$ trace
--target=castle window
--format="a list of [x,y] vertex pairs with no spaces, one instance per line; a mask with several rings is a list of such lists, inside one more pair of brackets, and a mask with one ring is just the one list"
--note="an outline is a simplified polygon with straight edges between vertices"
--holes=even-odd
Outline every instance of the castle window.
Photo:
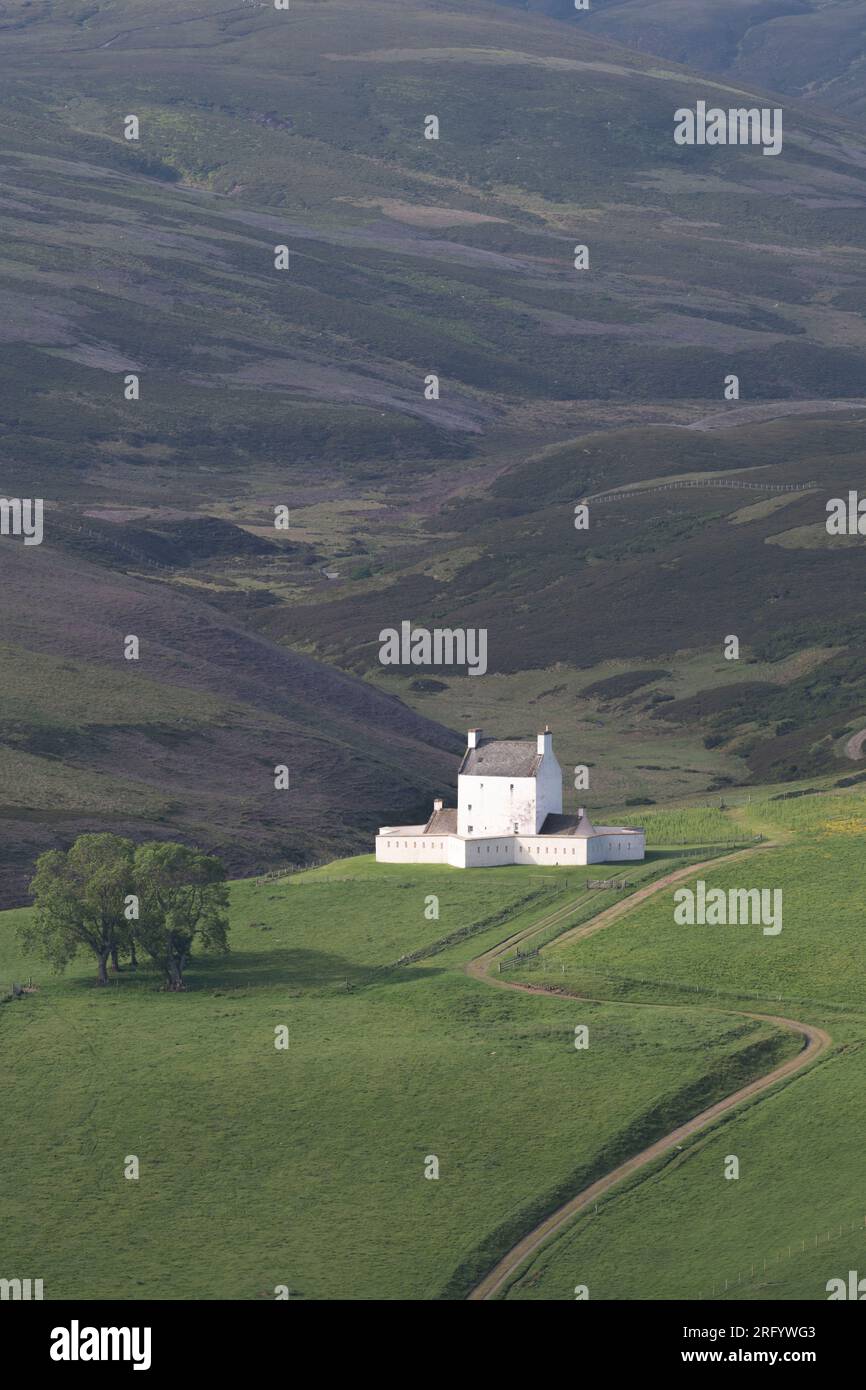
[[473,831],[473,826],[469,824],[468,828],[468,832],[471,834]]

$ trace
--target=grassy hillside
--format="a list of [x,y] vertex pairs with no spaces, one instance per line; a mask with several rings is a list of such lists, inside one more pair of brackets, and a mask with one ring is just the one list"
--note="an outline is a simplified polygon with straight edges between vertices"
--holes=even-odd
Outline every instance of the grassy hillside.
[[671,0],[592,0],[590,11],[576,17],[572,0],[546,0],[546,12],[584,24],[586,31],[711,72],[803,97],[861,123],[866,115],[866,89],[862,65],[862,37],[866,23],[866,7],[861,0],[690,0],[686,6]]
[[[725,780],[766,782],[844,770],[844,735],[866,724],[866,683],[860,651],[864,631],[859,615],[861,538],[826,544],[826,501],[860,486],[862,416],[851,414],[758,420],[698,430],[649,428],[593,432],[535,455],[496,480],[485,497],[460,498],[427,523],[429,539],[405,559],[383,558],[370,578],[340,583],[316,601],[260,610],[254,622],[276,640],[300,643],[374,681],[455,729],[477,722],[515,734],[528,713],[557,730],[562,764],[593,763],[605,801],[666,797],[727,785]],[[489,675],[481,680],[444,669],[432,671],[434,687],[418,681],[418,670],[380,667],[378,633],[408,616],[431,625],[437,616],[487,630]],[[590,529],[574,530],[574,505],[589,497]],[[741,641],[739,660],[726,660],[723,643],[730,633]],[[613,678],[631,674],[634,686],[622,689]]]
[[[581,1218],[534,1262],[509,1292],[508,1297],[568,1299],[576,1282],[588,1282],[592,1298],[685,1298],[823,1299],[827,1280],[855,1267],[862,1254],[864,1193],[859,1153],[866,992],[858,895],[863,882],[862,843],[866,820],[866,797],[854,790],[792,800],[754,803],[736,813],[737,824],[758,825],[782,842],[747,861],[702,873],[707,885],[725,887],[772,886],[783,890],[783,929],[777,937],[764,937],[759,926],[676,926],[670,890],[661,894],[618,923],[587,940],[546,949],[547,969],[563,977],[568,990],[650,1007],[690,1001],[694,1012],[719,1008],[779,1014],[824,1026],[834,1038],[834,1052],[782,1089],[727,1118],[605,1200],[596,1216]],[[740,1178],[724,1180],[725,1159],[732,1153],[740,1159]]]
[[[386,806],[411,819],[428,812],[433,796],[452,782],[461,743],[453,734],[372,687],[246,632],[241,624],[205,601],[207,590],[189,597],[128,574],[109,576],[92,564],[45,547],[28,549],[12,544],[4,554],[3,608],[9,637],[0,660],[0,819],[5,844],[0,873],[0,902],[22,902],[30,866],[40,850],[71,842],[81,830],[106,828],[138,838],[179,837],[214,848],[236,872],[314,860],[367,846]],[[126,635],[140,638],[139,660],[124,660]],[[275,791],[275,767],[289,767],[289,789]]]
[[[4,1167],[0,1201],[7,1262],[44,1277],[46,1298],[268,1298],[283,1283],[295,1298],[458,1298],[538,1212],[689,1112],[791,1053],[792,1039],[778,1030],[719,1012],[598,1006],[507,994],[466,977],[463,962],[519,927],[579,895],[588,870],[547,873],[515,868],[472,875],[442,868],[377,866],[363,857],[280,881],[234,885],[230,956],[195,961],[187,995],[166,996],[149,970],[97,991],[83,959],[61,980],[19,957],[15,937],[20,911],[0,916],[0,973],[7,982],[34,974],[38,992],[0,1005],[0,1044],[17,1080],[4,1094]],[[589,1024],[593,1045],[579,1054],[572,1045],[576,1022]],[[122,1177],[130,1153],[141,1160],[138,1182]],[[441,1161],[439,1181],[422,1176],[430,1153]],[[275,1051],[274,1029],[289,1027],[289,1050]],[[424,917],[430,894],[439,897],[439,920]]]
[[[4,537],[0,621],[5,690],[43,691],[0,715],[9,868],[0,889],[11,902],[40,847],[108,821],[142,835],[156,824],[222,850],[235,870],[362,849],[378,821],[414,815],[451,782],[453,737],[299,655],[344,668],[456,730],[490,712],[521,733],[550,698],[569,760],[602,764],[604,800],[656,800],[729,784],[828,772],[866,706],[859,660],[860,544],[822,545],[823,487],[857,485],[866,340],[862,210],[866,141],[845,122],[794,99],[785,105],[785,150],[771,161],[754,149],[683,149],[672,142],[673,110],[729,87],[528,8],[415,0],[297,0],[287,13],[248,4],[203,12],[196,0],[61,0],[5,6],[0,23],[10,73],[1,98],[4,189],[0,297],[0,469],[5,493],[46,498],[46,541],[31,551]],[[377,665],[378,631],[404,620],[488,628],[491,676],[439,701]],[[590,532],[574,532],[574,500],[588,493],[698,475],[714,486],[594,503]],[[584,701],[583,686],[638,668],[671,670],[646,691]],[[276,815],[260,779],[283,757],[296,768],[304,802]],[[135,673],[113,669],[122,637],[141,628],[146,656]],[[718,657],[723,635],[735,630],[745,650],[736,682]],[[722,400],[728,373],[741,376],[742,403]],[[749,479],[742,493],[714,490],[718,479]],[[429,113],[441,117],[439,141],[422,136]],[[291,511],[289,531],[274,532],[276,506]],[[589,271],[573,268],[578,244],[590,247]],[[289,271],[274,269],[275,246],[289,247]],[[127,375],[139,376],[140,400],[124,398]],[[141,122],[138,141],[123,138],[128,114]],[[440,377],[439,400],[424,393],[429,374]],[[776,485],[798,485],[777,509]]]

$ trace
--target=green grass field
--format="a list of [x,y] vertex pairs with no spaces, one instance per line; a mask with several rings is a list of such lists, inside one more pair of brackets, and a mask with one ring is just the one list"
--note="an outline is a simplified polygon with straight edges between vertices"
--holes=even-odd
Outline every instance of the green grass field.
[[[0,1006],[4,1131],[1,1211],[5,1270],[45,1278],[46,1297],[271,1298],[278,1284],[305,1298],[458,1298],[544,1212],[636,1149],[790,1053],[795,1043],[778,1030],[714,1010],[591,1005],[495,990],[463,974],[464,961],[579,893],[587,870],[546,873],[514,867],[475,875],[443,868],[380,866],[363,857],[283,880],[237,883],[232,894],[232,951],[228,957],[196,960],[187,995],[166,995],[147,969],[98,991],[84,958],[64,978],[19,955],[15,936],[20,910],[0,917],[0,970],[6,983],[33,975],[38,991]],[[589,1024],[592,1045],[579,1053],[573,1045],[576,1024]],[[124,1163],[133,1153],[141,1160],[139,1181],[124,1178]],[[440,1180],[424,1180],[425,1159],[437,1155]],[[289,1050],[274,1049],[277,1026],[289,1027]],[[439,897],[439,920],[424,917],[430,894]]]
[[[866,1061],[866,998],[861,895],[866,886],[862,847],[866,823],[866,796],[852,792],[783,802],[753,802],[747,811],[751,823],[784,840],[740,863],[717,867],[701,874],[710,886],[782,887],[784,924],[778,937],[764,937],[759,926],[675,926],[670,889],[587,941],[548,947],[546,971],[560,973],[568,990],[650,1006],[690,1000],[696,1012],[722,1007],[783,1015],[823,1026],[833,1037],[834,1050],[787,1084],[736,1112],[603,1200],[597,1215],[579,1217],[557,1241],[547,1246],[507,1291],[510,1298],[569,1299],[577,1283],[589,1284],[591,1298],[696,1298],[825,1299],[827,1281],[863,1264],[866,1253],[866,1197],[860,1140]],[[724,1179],[725,1160],[731,1153],[740,1159],[740,1179]],[[537,972],[523,968],[518,978],[537,978]]]

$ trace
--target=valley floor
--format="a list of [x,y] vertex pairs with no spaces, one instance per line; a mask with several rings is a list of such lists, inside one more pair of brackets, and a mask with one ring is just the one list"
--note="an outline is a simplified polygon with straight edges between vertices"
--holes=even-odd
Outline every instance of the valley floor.
[[[5,980],[33,978],[37,991],[0,1007],[0,1038],[5,1066],[3,1183],[4,1265],[45,1281],[46,1298],[271,1299],[278,1284],[304,1299],[464,1299],[517,1242],[566,1201],[694,1117],[799,1056],[803,1038],[761,1014],[783,1015],[831,1032],[834,1046],[819,1061],[734,1110],[618,1185],[538,1251],[507,1290],[507,1297],[573,1298],[576,1284],[588,1284],[593,1298],[700,1297],[757,1261],[754,1297],[822,1297],[823,1284],[849,1256],[845,1231],[863,1207],[852,1120],[861,1088],[863,959],[854,959],[858,918],[851,901],[865,801],[851,793],[749,807],[722,821],[727,838],[771,831],[777,844],[700,869],[707,879],[742,883],[744,861],[785,886],[785,928],[776,939],[747,928],[676,928],[667,885],[604,929],[580,936],[624,895],[583,886],[598,869],[540,871],[513,867],[473,876],[440,866],[381,866],[365,856],[287,878],[233,885],[231,955],[196,960],[187,995],[165,995],[147,970],[97,991],[85,960],[60,980],[18,954],[15,931],[23,912],[0,917],[0,969]],[[558,971],[556,994],[488,988],[466,967],[522,933],[546,945],[539,958],[503,963],[505,978],[539,984],[538,971]],[[681,849],[657,849],[628,875],[645,886],[688,863]],[[765,1280],[761,1263],[789,1244],[831,1229],[836,1241],[788,1259]],[[739,1182],[723,1180],[724,1159],[735,1152],[742,1162]],[[131,1154],[140,1158],[138,1182],[123,1177]],[[575,1028],[589,1028],[590,1047],[577,1050]],[[707,831],[707,811],[696,808],[693,825]],[[274,1045],[279,1027],[288,1027],[288,1049]]]

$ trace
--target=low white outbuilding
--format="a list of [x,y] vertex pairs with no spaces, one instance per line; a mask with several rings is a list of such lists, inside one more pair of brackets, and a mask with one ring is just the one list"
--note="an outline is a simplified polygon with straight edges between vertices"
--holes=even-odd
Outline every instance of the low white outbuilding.
[[562,773],[554,753],[549,729],[534,740],[502,740],[483,737],[482,730],[469,730],[467,747],[458,774],[458,807],[446,809],[442,800],[434,801],[431,817],[422,825],[380,827],[376,840],[376,859],[388,863],[443,863],[462,868],[525,864],[556,866],[643,860],[645,856],[645,833],[642,828],[594,826],[582,807],[575,816],[562,814]]

